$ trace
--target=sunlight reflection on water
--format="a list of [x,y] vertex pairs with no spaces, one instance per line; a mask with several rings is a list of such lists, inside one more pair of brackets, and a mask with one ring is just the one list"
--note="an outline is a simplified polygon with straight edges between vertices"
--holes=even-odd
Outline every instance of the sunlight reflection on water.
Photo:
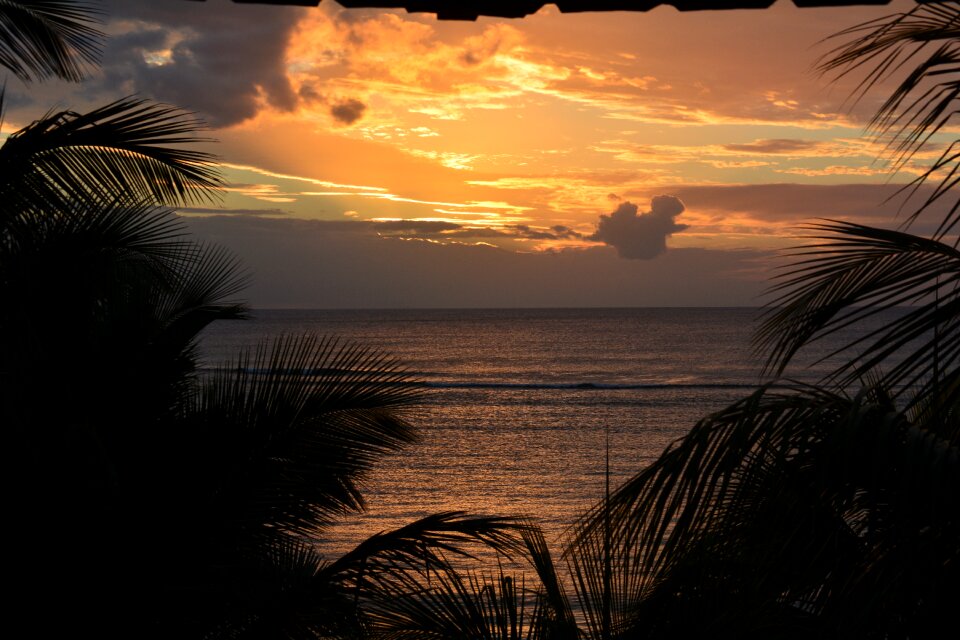
[[[408,416],[422,431],[421,442],[383,460],[365,482],[368,512],[344,521],[323,534],[321,550],[332,555],[350,548],[367,536],[439,511],[467,511],[474,514],[530,516],[542,525],[554,550],[568,526],[604,495],[604,441],[609,428],[613,487],[643,468],[704,415],[748,394],[759,380],[759,365],[749,346],[755,309],[565,309],[539,310],[259,311],[252,321],[219,323],[206,332],[202,346],[207,363],[232,358],[241,346],[256,344],[271,336],[312,333],[343,336],[397,356],[417,378],[431,384],[425,403]],[[802,375],[814,380],[824,366]],[[821,356],[833,348],[827,344],[814,351]]]
[[331,551],[340,551],[371,533],[400,526],[409,520],[439,511],[463,510],[478,514],[530,516],[543,527],[550,541],[556,544],[575,519],[604,495],[605,428],[610,430],[612,484],[616,486],[653,461],[671,441],[681,436],[706,409],[719,408],[737,396],[726,389],[727,399],[716,393],[691,404],[689,394],[627,390],[571,390],[564,393],[522,390],[473,390],[469,392],[444,391],[436,395],[417,421],[425,430],[421,443],[384,461],[370,477],[367,485],[368,513],[345,522],[326,540]]

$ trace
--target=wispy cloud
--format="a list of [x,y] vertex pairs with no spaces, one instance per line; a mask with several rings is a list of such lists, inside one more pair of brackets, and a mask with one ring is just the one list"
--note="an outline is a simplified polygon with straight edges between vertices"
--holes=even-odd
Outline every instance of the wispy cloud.
[[359,185],[344,184],[296,175],[275,172],[259,167],[248,165],[243,165],[226,162],[221,164],[221,166],[228,168],[252,172],[269,177],[308,183],[314,185],[327,188],[340,189],[365,192],[384,192],[388,190],[382,187]]

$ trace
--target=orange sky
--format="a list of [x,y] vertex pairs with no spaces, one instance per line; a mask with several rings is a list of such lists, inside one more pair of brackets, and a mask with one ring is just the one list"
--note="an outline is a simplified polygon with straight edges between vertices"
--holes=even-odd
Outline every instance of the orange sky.
[[[310,9],[245,6],[220,1],[169,3],[108,2],[110,42],[103,71],[81,88],[26,88],[13,120],[51,98],[83,102],[135,91],[197,111],[213,124],[229,187],[220,208],[197,208],[186,215],[237,219],[229,233],[226,222],[194,221],[220,242],[244,245],[257,271],[272,259],[253,251],[296,221],[313,221],[318,238],[339,229],[360,232],[394,243],[400,241],[459,246],[493,246],[512,253],[611,251],[629,255],[617,234],[660,234],[644,262],[663,260],[662,249],[753,252],[758,256],[796,242],[796,224],[814,217],[850,218],[872,223],[889,222],[896,206],[880,206],[893,190],[884,184],[909,181],[915,168],[893,177],[877,157],[883,148],[863,135],[863,124],[883,96],[881,91],[853,107],[847,99],[854,85],[847,78],[833,83],[810,70],[831,45],[820,41],[839,29],[913,5],[902,1],[886,7],[799,9],[782,2],[769,10],[680,13],[665,7],[646,13],[561,14],[551,6],[523,20],[481,19],[476,22],[440,22],[431,16],[379,10],[344,10],[330,0]],[[654,195],[677,196],[686,209],[655,224],[630,226],[628,216],[648,213]],[[731,269],[729,278],[755,292],[764,272],[754,260]],[[351,306],[350,300],[301,300],[268,300],[268,304]],[[243,224],[243,234],[261,233],[263,244],[230,236]],[[436,253],[438,270],[454,258]],[[608,228],[597,232],[601,215],[608,215]],[[377,306],[375,294],[361,306]],[[750,304],[742,295],[728,303]],[[722,297],[703,304],[724,304]]]
[[[290,84],[300,99],[290,112],[266,107],[255,117],[221,134],[228,159],[263,170],[231,168],[231,176],[250,185],[230,198],[239,208],[266,202],[302,217],[439,220],[486,227],[521,224],[544,229],[560,224],[590,235],[600,213],[609,213],[620,199],[635,200],[643,209],[653,194],[675,192],[679,186],[781,183],[815,184],[880,183],[889,180],[889,170],[875,159],[881,149],[862,133],[862,118],[843,104],[850,86],[833,87],[810,70],[816,59],[830,48],[817,42],[840,28],[883,13],[887,8],[801,10],[781,4],[768,11],[680,13],[663,7],[652,12],[562,15],[552,6],[525,20],[482,19],[475,23],[447,22],[395,12],[356,11],[347,18],[329,2],[304,12],[288,44],[285,61]],[[770,220],[762,211],[730,210],[722,205],[687,209],[681,219],[690,229],[670,239],[673,246],[769,246],[796,220]],[[520,240],[512,246],[530,250],[585,243],[581,240]],[[361,189],[278,179],[266,171],[369,187]]]

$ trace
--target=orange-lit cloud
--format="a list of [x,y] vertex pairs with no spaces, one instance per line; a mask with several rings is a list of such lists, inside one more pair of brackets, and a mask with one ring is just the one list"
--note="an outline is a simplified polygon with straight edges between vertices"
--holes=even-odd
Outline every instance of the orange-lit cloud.
[[654,195],[675,194],[687,207],[669,223],[683,233],[654,235],[657,249],[684,250],[770,249],[795,242],[797,222],[819,216],[888,224],[897,211],[885,198],[939,155],[949,131],[909,161],[891,181],[886,143],[862,134],[879,98],[846,101],[858,78],[840,78],[834,86],[810,70],[830,45],[815,44],[836,30],[911,4],[900,0],[888,8],[866,7],[808,10],[778,5],[767,11],[561,14],[552,7],[521,21],[440,22],[429,16],[382,10],[343,10],[331,1],[309,9],[182,3],[173,9],[143,0],[109,1],[107,9],[117,15],[106,26],[113,35],[104,71],[81,88],[11,89],[8,122],[27,123],[48,108],[47,98],[80,110],[122,90],[182,104],[211,122],[228,183],[222,207],[184,210],[192,218],[243,219],[248,227],[286,233],[305,220],[328,242],[334,229],[395,244],[499,250],[546,256],[565,253],[608,256],[615,250],[601,246],[600,217],[631,203],[645,211]]

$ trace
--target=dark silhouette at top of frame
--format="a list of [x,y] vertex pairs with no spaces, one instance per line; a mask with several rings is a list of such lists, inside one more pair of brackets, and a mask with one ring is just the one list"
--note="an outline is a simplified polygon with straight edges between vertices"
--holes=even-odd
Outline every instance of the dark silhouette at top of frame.
[[[423,12],[436,14],[439,19],[474,20],[481,16],[520,18],[533,14],[548,4],[554,4],[564,13],[595,11],[648,11],[662,5],[672,6],[682,11],[737,9],[765,9],[773,5],[776,0],[560,0],[553,2],[542,0],[359,0],[338,0],[339,4],[347,8],[403,8],[410,12]],[[815,7],[889,4],[891,0],[792,0],[797,7]],[[242,4],[259,4],[309,6],[317,6],[324,0],[232,0]],[[916,0],[918,4],[926,4],[934,0]]]

